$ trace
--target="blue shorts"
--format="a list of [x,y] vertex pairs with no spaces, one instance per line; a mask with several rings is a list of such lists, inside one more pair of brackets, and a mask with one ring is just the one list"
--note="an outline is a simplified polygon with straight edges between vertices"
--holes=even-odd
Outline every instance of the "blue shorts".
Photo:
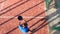
[[27,26],[23,28],[22,24],[21,26],[20,24],[19,29],[22,31],[20,32],[27,33],[29,30],[28,26]]

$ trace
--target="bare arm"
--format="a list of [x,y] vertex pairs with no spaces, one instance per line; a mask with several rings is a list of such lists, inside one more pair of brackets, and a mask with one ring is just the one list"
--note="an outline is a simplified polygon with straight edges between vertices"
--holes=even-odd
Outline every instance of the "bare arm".
[[23,21],[22,25],[27,22],[24,20]]
[[19,23],[18,21],[19,25],[21,25],[20,21]]
[[23,25],[26,21],[24,19],[22,24],[19,20],[19,23],[18,21],[19,25]]

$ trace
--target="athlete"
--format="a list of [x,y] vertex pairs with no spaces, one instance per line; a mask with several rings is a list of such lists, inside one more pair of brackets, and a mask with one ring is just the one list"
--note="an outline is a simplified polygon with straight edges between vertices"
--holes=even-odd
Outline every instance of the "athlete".
[[22,16],[18,16],[19,26],[18,26],[21,32],[23,32],[25,34],[29,31],[28,25],[25,20],[24,20]]

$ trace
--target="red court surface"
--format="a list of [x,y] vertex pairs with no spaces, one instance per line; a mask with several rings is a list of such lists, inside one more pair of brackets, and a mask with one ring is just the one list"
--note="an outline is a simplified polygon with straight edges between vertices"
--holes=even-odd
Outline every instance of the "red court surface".
[[26,20],[29,26],[29,29],[33,32],[29,32],[26,34],[31,34],[29,33],[36,34],[49,34],[49,32],[48,25],[42,26],[47,23],[46,20],[47,19],[43,19],[46,15],[45,11],[44,7],[45,9],[45,1],[43,0],[4,0],[6,1],[3,0],[3,3],[2,0],[0,2],[1,2],[0,5],[1,6],[0,11],[0,34],[24,34],[19,30],[18,25],[19,25],[17,17],[18,16],[20,15],[23,16],[24,20]]

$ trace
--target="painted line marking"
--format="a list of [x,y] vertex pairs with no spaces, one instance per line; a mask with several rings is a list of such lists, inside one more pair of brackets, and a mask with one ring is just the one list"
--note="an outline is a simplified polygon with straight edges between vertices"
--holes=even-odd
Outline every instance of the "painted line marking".
[[[13,16],[0,16],[0,18],[11,18],[15,16]],[[23,16],[23,18],[34,18],[34,16]],[[39,17],[35,17],[38,18],[45,18],[43,17],[37,16]],[[15,18],[17,18],[16,16]]]

